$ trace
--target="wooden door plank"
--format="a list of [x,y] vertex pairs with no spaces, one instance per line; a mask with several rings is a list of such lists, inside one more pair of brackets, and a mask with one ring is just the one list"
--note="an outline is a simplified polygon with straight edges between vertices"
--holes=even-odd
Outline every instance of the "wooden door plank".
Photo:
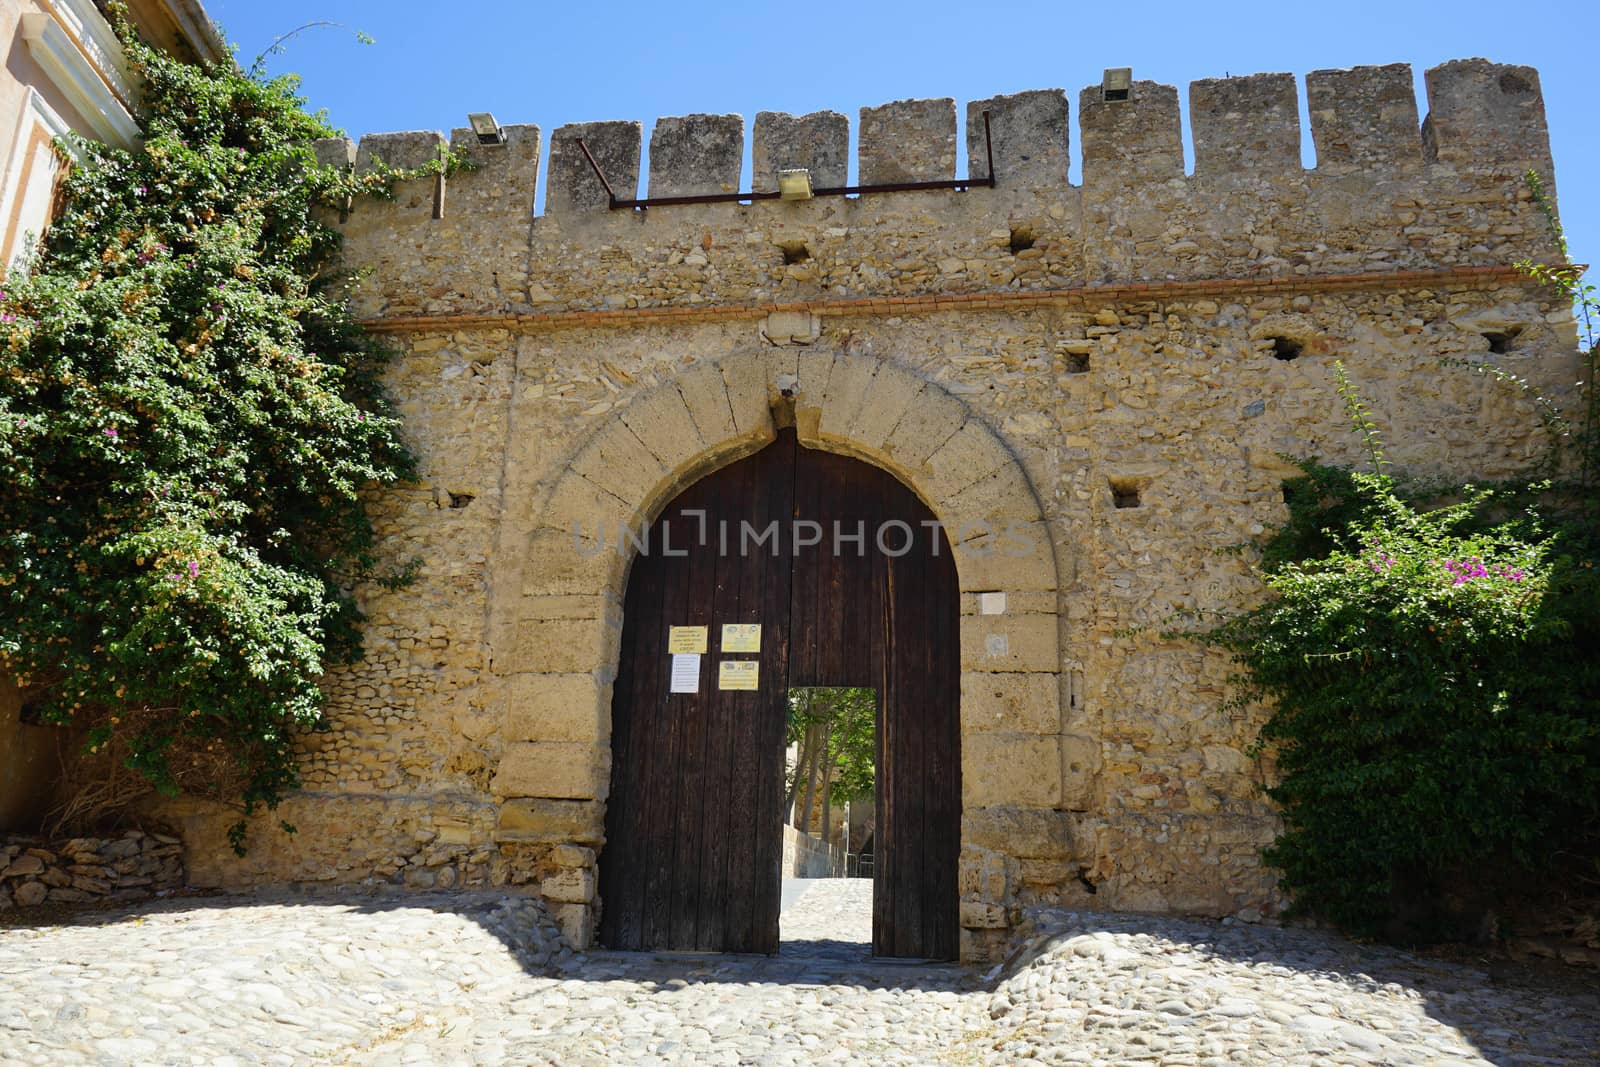
[[[717,699],[716,681],[707,668],[714,657],[708,654],[702,661],[701,691],[683,700],[677,722],[675,782],[675,821],[670,832],[674,871],[670,881],[666,948],[691,951],[697,948],[698,901],[703,879],[702,811],[706,801],[710,770],[705,759],[711,707]],[[712,612],[719,565],[713,545],[700,542],[701,533],[717,514],[722,490],[736,472],[726,470],[697,484],[690,492],[695,508],[706,513],[704,518],[685,515],[682,546],[690,553],[685,561],[688,573],[684,625],[713,626]]]
[[[748,702],[755,694],[718,690],[713,682],[708,686],[704,735],[705,769],[698,785],[702,793],[698,897],[695,948],[705,951],[727,951],[741,948],[728,937],[727,913],[731,893],[740,893],[749,882],[747,857],[734,856],[729,837],[735,832],[734,807],[749,815],[749,798],[741,795],[740,767],[734,738],[740,717],[749,718]],[[738,523],[750,515],[754,506],[754,476],[760,465],[759,458],[730,467],[717,483],[710,509],[707,552],[714,557],[716,577],[711,603],[709,641],[713,669],[726,657],[721,650],[721,627],[728,622],[747,622],[739,601],[752,561],[741,558],[738,548]]]
[[758,763],[753,856],[755,891],[751,895],[751,944],[756,952],[777,953],[780,943],[781,865],[784,786],[783,778],[788,688],[794,685],[792,669],[792,608],[794,589],[792,519],[796,511],[798,444],[792,429],[781,434],[772,450],[766,497],[770,516],[779,522],[777,558],[768,556],[760,602],[763,619],[771,619],[773,628],[770,640],[764,625],[760,671],[772,679],[771,688],[764,689],[752,749]]

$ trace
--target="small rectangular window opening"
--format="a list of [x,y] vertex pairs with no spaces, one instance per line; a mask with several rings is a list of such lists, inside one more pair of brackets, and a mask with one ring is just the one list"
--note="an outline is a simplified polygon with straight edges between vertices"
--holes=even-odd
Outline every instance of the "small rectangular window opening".
[[1112,493],[1114,507],[1118,509],[1137,508],[1142,506],[1141,496],[1142,486],[1138,480],[1125,478],[1111,478],[1109,482]]

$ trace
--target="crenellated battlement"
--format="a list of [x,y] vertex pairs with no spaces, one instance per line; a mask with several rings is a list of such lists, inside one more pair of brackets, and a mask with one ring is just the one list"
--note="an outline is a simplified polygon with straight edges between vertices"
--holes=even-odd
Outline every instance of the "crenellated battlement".
[[[411,167],[436,156],[447,143],[472,159],[473,169],[399,190],[393,203],[357,205],[343,221],[352,262],[377,268],[362,293],[363,310],[373,315],[536,310],[1057,287],[1109,282],[1503,265],[1550,248],[1519,176],[1533,166],[1554,186],[1538,73],[1529,68],[1468,58],[1427,71],[1427,114],[1421,118],[1407,64],[1313,71],[1303,81],[1317,165],[1301,165],[1300,82],[1285,72],[1200,80],[1189,85],[1188,112],[1194,167],[1188,174],[1177,88],[1141,79],[1119,95],[1091,85],[1077,96],[1082,172],[1071,182],[1069,97],[1060,89],[1035,90],[964,103],[950,99],[904,100],[861,109],[857,118],[856,195],[776,201],[779,170],[806,168],[816,190],[845,187],[850,164],[850,119],[843,114],[758,112],[750,134],[754,174],[743,173],[747,124],[740,114],[675,116],[655,120],[647,143],[639,121],[590,122],[559,127],[550,139],[543,215],[533,213],[541,171],[539,127],[505,126],[503,145],[481,145],[470,130],[375,134],[318,145],[324,159]],[[957,181],[957,135],[965,137],[967,181],[988,179],[992,159],[994,186],[879,192],[873,186]],[[726,196],[759,193],[754,201],[615,207],[638,198]]]

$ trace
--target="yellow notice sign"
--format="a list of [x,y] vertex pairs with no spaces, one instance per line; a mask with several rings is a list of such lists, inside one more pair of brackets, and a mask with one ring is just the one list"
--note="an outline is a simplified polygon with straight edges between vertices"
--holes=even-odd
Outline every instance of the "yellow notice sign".
[[707,652],[709,626],[671,626],[669,630],[668,652],[674,654],[703,654]]
[[727,624],[722,625],[721,652],[756,653],[760,651],[761,633],[761,623]]
[[719,665],[719,690],[744,690],[753,691],[758,689],[758,673],[759,661],[751,660],[741,660],[737,661],[722,661]]

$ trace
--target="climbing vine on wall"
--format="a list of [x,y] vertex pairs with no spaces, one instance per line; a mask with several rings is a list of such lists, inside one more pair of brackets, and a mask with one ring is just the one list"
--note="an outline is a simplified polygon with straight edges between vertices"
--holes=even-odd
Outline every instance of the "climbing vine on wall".
[[0,299],[0,650],[0,668],[17,678],[42,719],[78,728],[90,753],[132,770],[151,788],[216,795],[251,811],[273,807],[296,780],[291,736],[320,719],[323,666],[360,656],[353,583],[380,578],[361,490],[406,479],[412,465],[378,381],[386,353],[351,322],[333,266],[339,239],[315,211],[355,195],[382,195],[398,172],[357,176],[317,164],[308,145],[334,131],[305,110],[294,80],[184,64],[137,42],[113,5],[130,65],[142,84],[142,145],[127,152],[85,142],[64,187],[64,207],[31,265],[6,280]]

